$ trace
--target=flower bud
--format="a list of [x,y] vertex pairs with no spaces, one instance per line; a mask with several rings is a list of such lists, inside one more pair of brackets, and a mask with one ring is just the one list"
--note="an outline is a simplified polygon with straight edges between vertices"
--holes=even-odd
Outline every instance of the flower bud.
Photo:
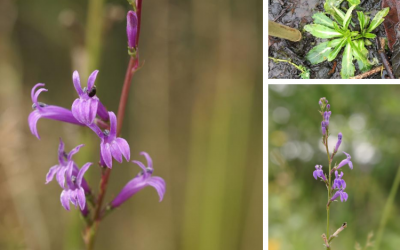
[[127,18],[127,31],[128,45],[129,49],[136,48],[137,46],[137,38],[138,24],[138,20],[136,12],[132,11],[128,11]]

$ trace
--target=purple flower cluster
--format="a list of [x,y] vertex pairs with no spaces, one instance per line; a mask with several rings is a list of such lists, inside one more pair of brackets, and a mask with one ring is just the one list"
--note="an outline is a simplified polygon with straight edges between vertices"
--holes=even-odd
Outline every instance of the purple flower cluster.
[[314,178],[317,180],[318,177],[322,178],[325,182],[326,180],[325,174],[324,174],[322,169],[322,165],[317,165],[315,167],[316,169],[313,173]]
[[[81,88],[79,75],[76,70],[73,74],[73,83],[79,97],[72,103],[71,110],[65,108],[38,102],[38,95],[48,90],[44,88],[35,89],[45,86],[43,83],[39,83],[34,86],[31,93],[32,105],[33,110],[28,117],[28,124],[33,135],[40,139],[37,129],[37,123],[40,118],[51,119],[87,127],[96,133],[100,140],[100,161],[102,166],[106,166],[111,169],[113,159],[122,164],[123,157],[130,162],[130,146],[126,140],[117,136],[117,119],[114,113],[107,110],[96,95],[96,87],[94,84],[99,70],[95,70],[88,78],[87,87]],[[79,151],[83,144],[76,147],[67,154],[64,150],[64,144],[60,137],[60,142],[58,150],[58,156],[59,164],[51,167],[46,177],[46,184],[53,180],[54,176],[56,176],[57,181],[63,189],[60,197],[62,206],[68,211],[70,208],[70,202],[77,207],[79,206],[83,213],[87,210],[85,194],[90,194],[90,189],[83,176],[88,169],[93,164],[90,162],[86,163],[80,169],[72,159],[73,155]],[[143,152],[148,161],[148,167],[140,178],[136,177],[126,185],[119,196],[118,205],[144,187],[149,185],[155,187],[160,197],[160,202],[165,192],[165,183],[163,179],[159,177],[150,177],[153,170],[150,156]],[[143,167],[140,162],[132,161]],[[135,191],[134,192],[126,191],[127,189]],[[104,126],[108,128],[103,130]]]

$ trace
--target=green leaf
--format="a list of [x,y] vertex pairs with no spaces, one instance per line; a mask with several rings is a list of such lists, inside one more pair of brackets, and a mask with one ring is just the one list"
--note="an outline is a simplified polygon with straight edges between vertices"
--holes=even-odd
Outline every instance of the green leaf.
[[337,46],[338,45],[339,45],[342,40],[342,38],[337,38],[339,39],[334,39],[330,41],[329,40],[328,47],[332,47],[332,48]]
[[324,3],[324,8],[326,12],[331,13],[333,11],[333,7],[339,7],[342,2],[344,1],[342,0],[326,0],[325,5]]
[[350,5],[355,5],[356,6],[360,4],[360,0],[347,0]]
[[363,12],[361,11],[357,11],[358,18],[360,26],[361,32],[363,31],[366,26],[365,22],[366,20],[366,18]]
[[345,45],[347,41],[347,38],[342,38],[340,42],[328,56],[328,61],[331,61],[335,59],[340,51]]
[[314,36],[320,38],[331,38],[344,36],[342,34],[336,31],[335,30],[319,24],[310,24],[312,25],[307,25],[303,28]]
[[343,27],[344,29],[348,29],[348,27],[350,23],[352,15],[352,12],[356,6],[357,5],[352,5],[348,10],[346,13],[345,17],[343,19]]
[[344,35],[346,32],[340,28],[338,24],[335,22],[333,22],[334,30]]
[[372,39],[376,37],[376,35],[372,33],[366,33],[362,36],[366,38]]
[[354,41],[352,41],[350,40],[349,42],[353,50],[353,55],[358,61],[359,67],[362,72],[369,70],[372,66],[370,62],[369,62],[367,58],[368,50],[365,48],[364,43],[362,39]]
[[370,32],[376,28],[384,21],[384,17],[388,14],[389,10],[389,7],[387,7],[378,12],[373,19],[370,24],[367,30],[367,32]]
[[355,68],[353,62],[353,58],[352,51],[350,43],[347,43],[343,54],[342,61],[341,76],[343,79],[347,79],[353,76],[354,76]]
[[372,44],[373,43],[369,40],[365,40],[364,42],[366,46],[371,46]]
[[323,13],[321,12],[317,12],[312,16],[315,24],[320,24],[329,27],[334,28],[333,23],[333,21]]
[[333,7],[333,11],[334,10],[336,15],[340,17],[341,21],[341,22],[338,23],[341,24],[343,26],[345,15],[345,13],[341,10],[335,7]]
[[329,46],[330,41],[328,41],[320,44],[311,49],[306,56],[306,59],[312,63],[310,64],[317,64],[322,62],[326,60],[328,56],[332,49],[333,48]]

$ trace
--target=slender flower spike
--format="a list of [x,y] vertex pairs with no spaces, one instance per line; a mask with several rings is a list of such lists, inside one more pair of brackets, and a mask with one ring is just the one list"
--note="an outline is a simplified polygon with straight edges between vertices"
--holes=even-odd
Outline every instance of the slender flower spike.
[[343,177],[343,173],[342,171],[340,175],[339,176],[338,171],[335,171],[335,175],[336,177],[334,181],[334,183],[332,187],[334,190],[335,188],[344,190],[346,188],[346,184],[345,181],[341,178]]
[[73,103],[71,108],[73,116],[80,122],[88,126],[92,124],[96,116],[96,114],[100,116],[104,121],[108,121],[108,114],[103,104],[101,103],[96,95],[96,88],[94,84],[99,70],[95,70],[89,77],[87,87],[82,89],[80,82],[79,73],[76,71],[73,72],[73,80],[74,86],[79,96]]
[[40,138],[37,129],[37,123],[40,118],[44,118],[49,119],[61,121],[78,125],[84,125],[75,118],[70,110],[57,106],[49,105],[39,102],[38,101],[38,96],[41,94],[39,93],[48,91],[47,89],[41,88],[36,91],[36,88],[46,86],[42,83],[37,83],[32,89],[31,94],[31,98],[33,103],[32,108],[35,110],[30,113],[28,119],[28,123],[32,134],[36,136],[39,140]]
[[83,177],[85,173],[92,164],[89,162],[82,166],[77,175],[73,175],[73,168],[68,169],[67,181],[67,185],[62,192],[60,198],[61,203],[64,208],[69,211],[70,209],[70,201],[76,208],[79,204],[80,210],[84,211],[86,204],[85,190],[82,186]]
[[128,45],[129,49],[136,49],[137,45],[137,41],[138,23],[138,18],[136,12],[132,11],[128,11],[127,18],[127,29]]
[[348,194],[342,190],[338,190],[333,196],[330,200],[330,201],[334,201],[335,200],[340,196],[341,202],[346,201],[347,201],[348,197]]
[[109,112],[110,122],[110,131],[106,130],[103,132],[99,132],[100,129],[96,126],[95,127],[91,126],[91,128],[97,132],[101,139],[100,149],[101,151],[101,158],[107,167],[112,168],[112,158],[113,158],[120,163],[122,163],[122,155],[128,162],[130,159],[130,149],[129,145],[125,139],[116,136],[117,124],[117,120],[115,115],[113,112]]
[[[56,176],[57,181],[62,188],[64,188],[65,184],[65,179],[68,169],[73,169],[75,164],[72,159],[72,156],[78,152],[79,152],[80,148],[84,146],[83,144],[79,145],[73,149],[67,154],[66,154],[64,150],[65,146],[61,138],[60,137],[60,141],[58,151],[58,156],[59,164],[52,167],[50,169],[46,176],[46,184],[53,180],[54,176]],[[67,175],[67,179],[70,178]]]
[[322,165],[316,165],[315,168],[316,169],[313,173],[314,178],[317,180],[318,177],[322,178],[325,182],[326,180],[326,178],[324,174],[322,169]]
[[337,169],[338,169],[346,165],[347,164],[348,164],[350,169],[353,169],[353,165],[351,161],[351,157],[348,153],[344,152],[343,152],[347,157],[346,159],[342,160],[336,168]]
[[341,144],[342,140],[342,135],[341,131],[338,135],[338,140],[335,147],[334,152],[335,154],[337,152]]
[[116,197],[110,204],[111,208],[115,208],[119,206],[128,199],[142,189],[147,186],[151,186],[155,188],[159,196],[159,201],[161,202],[164,196],[166,189],[166,185],[164,180],[160,177],[152,176],[153,171],[152,160],[148,153],[144,152],[139,153],[145,156],[147,160],[148,164],[147,169],[142,162],[136,161],[132,161],[135,163],[143,170],[138,175],[126,184],[126,185]]

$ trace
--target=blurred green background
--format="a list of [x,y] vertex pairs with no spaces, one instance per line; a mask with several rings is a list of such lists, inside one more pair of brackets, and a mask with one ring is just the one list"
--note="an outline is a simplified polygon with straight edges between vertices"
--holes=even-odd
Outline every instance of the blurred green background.
[[[262,249],[262,49],[261,26],[262,12],[259,1],[219,0],[181,0],[169,1],[143,0],[140,57],[145,64],[134,76],[122,135],[131,145],[131,159],[145,161],[138,153],[145,150],[152,156],[156,175],[166,179],[167,191],[164,200],[160,204],[155,190],[147,187],[101,223],[96,242],[96,249],[133,249],[137,250],[176,249]],[[77,210],[64,211],[59,200],[61,190],[55,181],[45,186],[45,176],[49,168],[57,163],[58,138],[62,137],[68,150],[83,142],[87,145],[75,157],[80,167],[86,161],[98,161],[99,141],[90,130],[50,120],[39,120],[38,127],[40,141],[30,134],[26,118],[31,110],[30,90],[37,82],[44,82],[49,91],[40,96],[39,101],[69,108],[77,95],[72,84],[72,71],[79,70],[83,84],[94,69],[100,70],[96,83],[98,96],[108,108],[116,113],[128,61],[126,35],[126,14],[129,5],[123,0],[107,1],[97,0],[23,1],[1,0],[0,5],[0,137],[0,249],[84,249],[81,234],[84,225]],[[140,169],[132,163],[114,164],[105,201],[110,201]],[[97,191],[100,172],[96,166],[88,171],[90,185]]]
[[[323,165],[323,170],[327,174],[328,164],[326,152],[321,141],[321,117],[318,102],[320,97],[326,97],[329,101],[331,108],[329,147],[331,152],[336,142],[338,133],[343,132],[343,141],[338,153],[333,160],[333,164],[345,158],[344,151],[351,155],[354,169],[350,170],[348,166],[342,168],[347,185],[346,190],[349,196],[347,202],[336,202],[331,205],[330,214],[330,230],[332,234],[345,221],[349,225],[332,243],[332,249],[355,249],[356,241],[364,247],[368,233],[373,232],[376,237],[383,210],[400,163],[399,155],[400,149],[400,85],[269,85],[269,242],[270,250],[287,249],[324,249],[321,235],[326,232],[326,214],[327,190],[323,183],[314,179],[312,174],[316,165]],[[398,249],[400,242],[400,192],[397,193],[382,239],[380,249]]]

